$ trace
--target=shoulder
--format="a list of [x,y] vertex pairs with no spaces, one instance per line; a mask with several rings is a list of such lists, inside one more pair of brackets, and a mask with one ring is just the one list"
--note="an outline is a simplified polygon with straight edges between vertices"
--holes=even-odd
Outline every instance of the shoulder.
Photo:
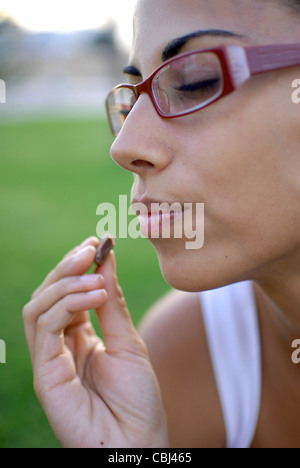
[[188,448],[197,447],[225,447],[225,433],[221,409],[213,373],[202,316],[199,293],[190,293],[172,290],[152,307],[146,315],[140,326],[140,333],[147,346],[152,364],[159,381],[168,417],[171,446]]

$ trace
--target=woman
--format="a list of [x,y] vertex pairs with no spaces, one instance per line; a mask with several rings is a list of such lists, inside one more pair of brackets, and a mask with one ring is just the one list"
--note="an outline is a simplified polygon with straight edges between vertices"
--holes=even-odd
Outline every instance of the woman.
[[[34,294],[31,301],[24,309],[25,329],[33,364],[35,389],[56,435],[63,446],[106,447],[280,447],[300,447],[300,367],[292,362],[292,344],[300,335],[300,236],[299,202],[300,198],[300,108],[292,102],[292,84],[300,75],[300,50],[287,45],[300,43],[300,2],[277,0],[186,0],[139,0],[134,19],[134,41],[126,81],[136,85],[151,76],[152,91],[144,87],[140,93],[129,88],[122,93],[115,91],[108,98],[108,108],[116,138],[111,153],[117,164],[134,173],[133,201],[149,205],[153,202],[205,203],[205,241],[202,249],[185,249],[186,238],[150,238],[157,252],[163,274],[174,290],[153,307],[144,320],[139,335],[134,329],[116,276],[114,255],[93,275],[84,275],[93,264],[97,239],[90,238],[66,256]],[[93,332],[86,310],[95,308],[104,335],[105,347]],[[278,48],[246,49],[265,45],[286,45]],[[250,77],[249,69],[260,73]],[[159,68],[168,60],[166,68]]]

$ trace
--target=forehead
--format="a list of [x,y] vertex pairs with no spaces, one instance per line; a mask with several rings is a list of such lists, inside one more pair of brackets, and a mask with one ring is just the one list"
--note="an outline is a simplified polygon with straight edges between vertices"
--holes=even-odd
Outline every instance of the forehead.
[[[134,39],[130,62],[135,64],[141,69],[149,69],[160,64],[162,51],[168,43],[175,39],[200,30],[222,29],[247,37],[250,44],[259,43],[292,42],[291,33],[294,26],[299,32],[299,21],[293,20],[293,15],[281,5],[281,1],[275,0],[138,0],[134,20]],[[214,38],[202,38],[197,40],[197,47],[207,47],[219,44],[221,42],[228,43],[228,39]]]

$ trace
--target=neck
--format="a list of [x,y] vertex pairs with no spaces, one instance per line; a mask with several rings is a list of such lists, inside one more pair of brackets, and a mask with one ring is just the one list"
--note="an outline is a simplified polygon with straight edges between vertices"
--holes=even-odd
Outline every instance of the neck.
[[255,289],[258,305],[262,313],[266,313],[273,321],[281,337],[289,346],[293,340],[300,337],[300,253],[298,254],[293,254],[292,258],[284,259],[274,265],[268,267],[254,279],[255,283]]

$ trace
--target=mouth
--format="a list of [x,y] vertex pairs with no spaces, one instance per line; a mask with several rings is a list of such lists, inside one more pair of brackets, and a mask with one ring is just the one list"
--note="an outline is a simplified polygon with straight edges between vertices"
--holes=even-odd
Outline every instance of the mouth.
[[182,226],[183,215],[185,211],[185,208],[182,203],[178,202],[162,201],[157,200],[146,197],[142,198],[134,198],[131,203],[132,207],[136,214],[137,214],[140,226],[141,235],[147,238],[171,238],[176,232],[181,235],[177,235],[174,237],[182,237]]

